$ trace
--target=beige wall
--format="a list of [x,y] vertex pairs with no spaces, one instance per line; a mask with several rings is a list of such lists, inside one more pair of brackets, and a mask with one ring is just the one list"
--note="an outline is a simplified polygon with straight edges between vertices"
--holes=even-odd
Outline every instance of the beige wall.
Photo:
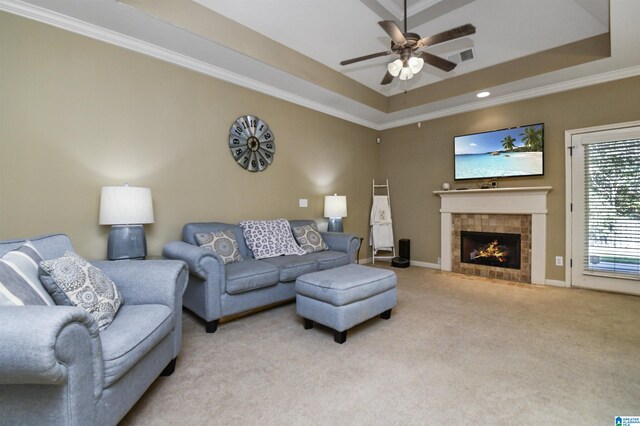
[[627,79],[467,113],[425,122],[418,128],[416,124],[381,132],[382,142],[380,146],[378,178],[389,177],[392,190],[392,206],[394,218],[394,229],[397,238],[410,238],[412,260],[435,263],[440,253],[440,218],[439,213],[440,199],[432,191],[440,189],[442,182],[450,182],[455,186],[469,186],[469,181],[453,182],[453,136],[540,122],[545,123],[545,175],[541,177],[499,179],[500,187],[537,186],[553,186],[548,198],[548,220],[546,272],[547,279],[565,281],[564,268],[555,266],[554,257],[565,255],[565,159],[564,136],[565,130],[637,120],[640,109],[640,77]]
[[[500,186],[554,186],[549,196],[547,279],[564,280],[564,269],[554,266],[553,256],[564,255],[565,216],[564,211],[564,130],[635,120],[640,110],[640,77],[629,79],[425,122],[381,132],[382,144],[375,144],[375,131],[235,86],[144,56],[5,13],[0,16],[0,239],[25,237],[54,232],[69,233],[78,251],[87,257],[104,258],[108,227],[97,225],[100,187],[128,183],[152,188],[157,223],[146,226],[150,254],[159,254],[164,243],[179,238],[182,225],[188,221],[262,219],[281,217],[321,219],[324,195],[335,192],[348,195],[349,211],[344,230],[367,238],[371,178],[390,178],[396,238],[411,238],[412,259],[435,264],[440,251],[439,198],[432,193],[445,181],[453,182],[452,136],[538,122],[545,122],[545,176],[527,179],[501,179]],[[229,126],[239,115],[254,114],[266,120],[275,132],[278,149],[274,164],[263,173],[248,173],[234,163],[226,146]],[[298,198],[309,198],[308,209],[297,207]],[[367,247],[359,255],[370,256]]]
[[[67,233],[82,256],[105,258],[108,227],[98,225],[99,194],[101,186],[125,184],[151,187],[157,222],[146,226],[149,254],[159,254],[164,243],[179,238],[183,223],[191,221],[227,221],[233,223],[243,219],[300,218],[322,218],[323,196],[335,192],[348,196],[348,216],[345,220],[345,231],[367,237],[371,182],[377,162],[376,132],[372,130],[100,42],[4,13],[0,13],[0,240],[57,232]],[[276,137],[277,149],[274,164],[263,173],[250,173],[235,164],[227,147],[228,130],[236,117],[253,113],[268,122]],[[309,208],[298,208],[298,198],[308,198]],[[369,255],[366,248],[361,251],[361,258]]]

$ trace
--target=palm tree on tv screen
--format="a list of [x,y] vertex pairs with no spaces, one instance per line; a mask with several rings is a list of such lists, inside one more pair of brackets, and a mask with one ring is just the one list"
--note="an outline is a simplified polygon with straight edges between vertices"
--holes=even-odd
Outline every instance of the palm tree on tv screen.
[[542,151],[542,128],[537,128],[532,126],[525,128],[523,133],[520,134],[521,139],[525,146],[531,151]]
[[501,142],[504,149],[507,150],[511,150],[515,147],[514,143],[516,140],[511,135],[507,135]]

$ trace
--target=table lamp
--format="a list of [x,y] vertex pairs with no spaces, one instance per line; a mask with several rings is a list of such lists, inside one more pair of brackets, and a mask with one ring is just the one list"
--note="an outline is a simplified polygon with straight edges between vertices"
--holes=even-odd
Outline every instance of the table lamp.
[[103,187],[101,192],[99,225],[112,225],[108,238],[107,259],[112,260],[135,259],[144,259],[147,253],[146,240],[143,224],[154,223],[154,217],[150,188],[137,187],[125,186],[109,186]]
[[324,217],[329,218],[328,229],[329,232],[343,232],[343,222],[342,218],[347,216],[347,207],[346,196],[340,196],[336,194],[333,195],[325,196],[324,211]]

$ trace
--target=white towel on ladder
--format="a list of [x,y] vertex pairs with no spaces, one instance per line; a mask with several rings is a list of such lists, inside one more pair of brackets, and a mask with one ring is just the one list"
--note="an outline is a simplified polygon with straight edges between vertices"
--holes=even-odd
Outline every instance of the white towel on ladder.
[[387,250],[392,250],[394,245],[391,213],[388,196],[384,195],[377,195],[373,197],[373,202],[370,219],[371,230],[370,237],[370,246],[373,246],[374,256],[379,249]]

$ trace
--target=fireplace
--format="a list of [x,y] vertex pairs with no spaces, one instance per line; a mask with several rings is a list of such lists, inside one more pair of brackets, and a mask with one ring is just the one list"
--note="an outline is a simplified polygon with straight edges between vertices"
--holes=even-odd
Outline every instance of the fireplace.
[[[434,191],[441,199],[441,270],[459,273],[526,283],[543,284],[548,283],[545,277],[547,220],[547,194],[553,188],[546,187],[533,187]],[[461,262],[460,231],[512,233],[521,234],[520,252],[520,269],[497,267]]]
[[531,263],[532,215],[520,214],[463,214],[452,214],[451,242],[452,271],[472,275],[529,283],[531,282]]
[[504,268],[520,269],[521,258],[520,254],[521,238],[519,234],[492,232],[484,232],[460,231],[460,261],[466,263]]

